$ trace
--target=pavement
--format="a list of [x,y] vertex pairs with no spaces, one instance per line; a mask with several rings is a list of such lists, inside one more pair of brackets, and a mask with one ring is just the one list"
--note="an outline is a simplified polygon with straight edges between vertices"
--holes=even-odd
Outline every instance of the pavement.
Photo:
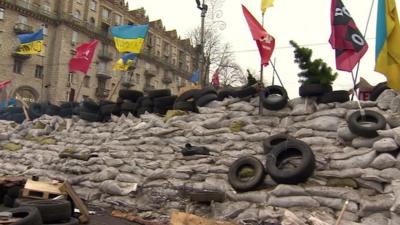
[[140,224],[132,222],[126,220],[113,217],[110,215],[91,215],[90,217],[90,221],[89,225],[140,225]]

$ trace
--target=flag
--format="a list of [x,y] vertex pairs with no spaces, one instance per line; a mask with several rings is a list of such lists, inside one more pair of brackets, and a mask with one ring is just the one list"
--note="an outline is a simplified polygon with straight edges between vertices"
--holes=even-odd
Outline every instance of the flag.
[[72,57],[69,63],[69,72],[75,72],[80,71],[85,74],[86,74],[92,61],[98,41],[96,40],[89,41],[91,42],[81,44],[76,50],[76,54]]
[[213,75],[212,77],[212,81],[211,82],[213,86],[218,87],[220,86],[219,73],[219,72],[220,71],[216,70]]
[[253,39],[255,40],[259,50],[261,58],[261,62],[263,66],[269,65],[269,61],[272,54],[274,50],[275,44],[275,40],[273,36],[269,35],[261,25],[247,9],[246,7],[242,5],[243,12],[250,29]]
[[345,7],[341,0],[332,0],[331,5],[331,35],[329,41],[336,54],[336,69],[344,71],[351,72],[356,64],[360,61],[368,49],[368,45],[365,39],[358,29],[349,12]]
[[43,48],[43,31],[41,28],[40,30],[34,33],[17,35],[18,39],[20,40],[20,44],[18,50],[15,52],[19,54],[26,55],[37,54],[41,52]]
[[273,1],[275,0],[261,0],[261,8],[262,14],[265,14],[265,12],[268,7],[272,7],[273,5]]
[[11,84],[11,80],[6,80],[1,82],[0,83],[0,90],[6,87],[10,84]]
[[200,69],[198,69],[192,73],[191,80],[192,83],[197,83],[199,81],[200,75]]
[[133,53],[126,53],[117,61],[113,68],[114,70],[119,71],[127,71],[131,65],[133,65],[134,60],[136,59],[136,55]]
[[387,77],[387,84],[389,87],[398,91],[400,90],[400,50],[399,46],[400,40],[400,32],[399,21],[396,6],[395,0],[378,0],[378,10],[376,36],[376,60],[375,71],[379,72],[383,74]]
[[148,29],[148,25],[123,25],[119,26],[115,26],[111,28],[111,32],[114,38],[114,40],[116,47],[119,52],[125,52],[140,53],[145,38],[147,34]]

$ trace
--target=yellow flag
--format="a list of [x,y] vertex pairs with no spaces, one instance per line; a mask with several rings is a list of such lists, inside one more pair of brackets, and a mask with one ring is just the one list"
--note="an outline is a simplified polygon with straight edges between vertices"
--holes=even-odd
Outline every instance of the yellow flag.
[[275,0],[262,0],[261,3],[261,9],[263,15],[268,7],[272,7],[273,5],[273,1]]
[[396,4],[394,0],[379,0],[378,3],[377,28],[376,37],[376,62],[375,71],[379,72],[383,74],[387,77],[388,85],[391,88],[395,90],[400,91],[400,50],[399,46],[400,40],[400,31],[399,20],[396,7]]

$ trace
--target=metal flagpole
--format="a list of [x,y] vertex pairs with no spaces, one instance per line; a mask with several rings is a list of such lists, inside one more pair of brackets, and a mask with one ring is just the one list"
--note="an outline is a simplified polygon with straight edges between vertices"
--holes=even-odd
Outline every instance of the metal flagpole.
[[[357,65],[355,77],[354,77],[352,72],[353,84],[353,90],[354,90],[353,94],[351,98],[352,101],[354,96],[356,84],[358,78],[358,74],[361,60],[360,60]],[[364,33],[364,39],[365,39],[367,32],[371,16],[375,0],[372,0],[371,9],[370,7],[369,15],[367,21],[366,27]]]
[[[272,77],[272,85],[274,85],[275,79],[275,70],[273,70]],[[276,64],[276,57],[274,57],[274,64]]]
[[[261,60],[260,77],[260,82],[259,99],[259,115],[262,115],[263,109],[262,105],[261,96],[262,93],[264,88],[263,77],[263,67],[262,58],[259,60]],[[262,13],[262,26],[264,29],[264,13]]]

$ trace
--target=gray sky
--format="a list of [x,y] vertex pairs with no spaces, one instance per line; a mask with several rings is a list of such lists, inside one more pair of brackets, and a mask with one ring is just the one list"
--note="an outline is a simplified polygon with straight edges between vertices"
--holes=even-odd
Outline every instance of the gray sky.
[[[300,71],[297,65],[293,62],[294,58],[293,49],[289,44],[289,40],[293,40],[300,44],[313,49],[313,59],[321,58],[326,62],[336,71],[334,52],[328,42],[331,31],[330,22],[330,0],[275,0],[275,6],[267,9],[265,17],[265,29],[276,38],[276,48],[271,58],[276,60],[276,68],[290,97],[298,97],[298,79],[297,75]],[[225,41],[232,43],[237,62],[241,65],[243,70],[250,69],[259,73],[260,57],[255,43],[252,39],[249,29],[242,12],[241,4],[245,5],[254,16],[261,22],[260,0],[224,0],[222,19],[226,24],[226,28],[222,31]],[[200,24],[200,10],[196,8],[195,0],[129,0],[131,8],[144,7],[151,20],[162,19],[163,23],[167,30],[176,29],[181,37],[185,37],[188,32]],[[367,52],[361,61],[359,74],[372,84],[387,80],[384,76],[374,71],[375,61],[375,40],[377,1],[375,1],[366,37],[369,47]],[[364,33],[370,8],[373,0],[342,0],[344,4],[351,14],[361,32]],[[333,85],[335,90],[352,88],[352,74],[338,71],[339,75]],[[272,80],[272,66],[264,68],[264,81],[270,84]]]

